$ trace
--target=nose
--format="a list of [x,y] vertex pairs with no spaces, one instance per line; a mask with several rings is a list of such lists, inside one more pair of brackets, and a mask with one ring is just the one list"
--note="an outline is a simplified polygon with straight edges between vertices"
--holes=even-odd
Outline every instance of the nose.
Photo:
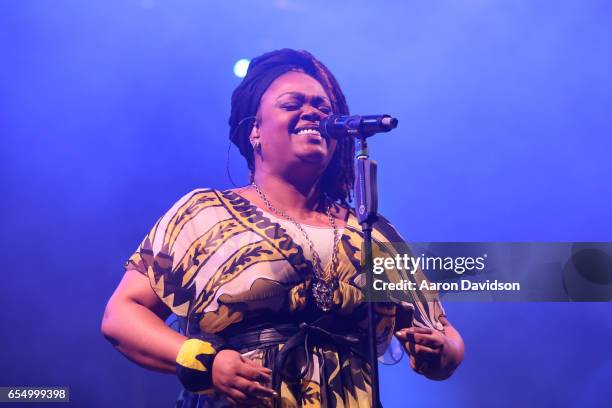
[[318,109],[310,105],[306,105],[302,113],[301,118],[302,120],[316,122],[320,121],[324,116],[324,114]]

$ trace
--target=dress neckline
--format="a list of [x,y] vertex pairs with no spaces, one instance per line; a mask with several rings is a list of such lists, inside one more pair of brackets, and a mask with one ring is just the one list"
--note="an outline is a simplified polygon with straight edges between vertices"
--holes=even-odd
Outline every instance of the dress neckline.
[[[259,211],[270,221],[280,225],[276,220],[286,220],[282,218],[255,204],[250,200],[245,197],[241,194],[233,190],[221,190],[220,193],[226,194],[230,194],[234,196],[239,200],[253,209]],[[343,226],[338,226],[338,230],[345,232],[349,224],[351,213],[350,209],[346,209],[346,213],[343,219]],[[318,226],[300,222],[301,225],[303,226],[315,228],[332,228],[325,226]],[[341,236],[345,234],[343,233]]]
[[[278,223],[276,219],[269,217],[270,213],[262,209],[240,194],[230,190],[216,191],[220,194],[226,196],[249,208],[253,213],[259,213],[261,217],[277,227],[286,240],[299,249],[301,259],[308,262],[312,268],[311,260],[304,258],[304,249],[302,245],[294,240],[282,224]],[[345,224],[340,230],[339,249],[340,253],[347,253],[343,243],[345,239],[349,239],[350,229],[352,218],[352,214],[350,210],[348,210],[345,217]]]

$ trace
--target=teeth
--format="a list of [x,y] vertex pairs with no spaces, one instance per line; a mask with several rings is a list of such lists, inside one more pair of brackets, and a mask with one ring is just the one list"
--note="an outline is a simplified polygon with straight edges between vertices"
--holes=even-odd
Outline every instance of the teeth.
[[299,135],[309,134],[313,134],[319,136],[320,136],[320,132],[318,130],[314,129],[303,129],[295,133]]

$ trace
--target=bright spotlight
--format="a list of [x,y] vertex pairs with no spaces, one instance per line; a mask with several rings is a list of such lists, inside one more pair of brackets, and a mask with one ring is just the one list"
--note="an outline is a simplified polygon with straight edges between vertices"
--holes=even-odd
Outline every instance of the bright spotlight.
[[244,78],[246,75],[250,61],[247,59],[241,59],[236,62],[234,66],[233,71],[236,76],[240,78]]

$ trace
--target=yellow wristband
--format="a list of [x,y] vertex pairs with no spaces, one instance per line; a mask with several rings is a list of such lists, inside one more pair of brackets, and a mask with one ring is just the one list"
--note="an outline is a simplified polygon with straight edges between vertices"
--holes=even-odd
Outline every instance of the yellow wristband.
[[213,344],[207,341],[195,338],[192,338],[185,341],[182,345],[176,358],[177,368],[177,375],[182,384],[188,391],[202,393],[207,393],[211,391],[212,387],[212,364],[217,351]]

